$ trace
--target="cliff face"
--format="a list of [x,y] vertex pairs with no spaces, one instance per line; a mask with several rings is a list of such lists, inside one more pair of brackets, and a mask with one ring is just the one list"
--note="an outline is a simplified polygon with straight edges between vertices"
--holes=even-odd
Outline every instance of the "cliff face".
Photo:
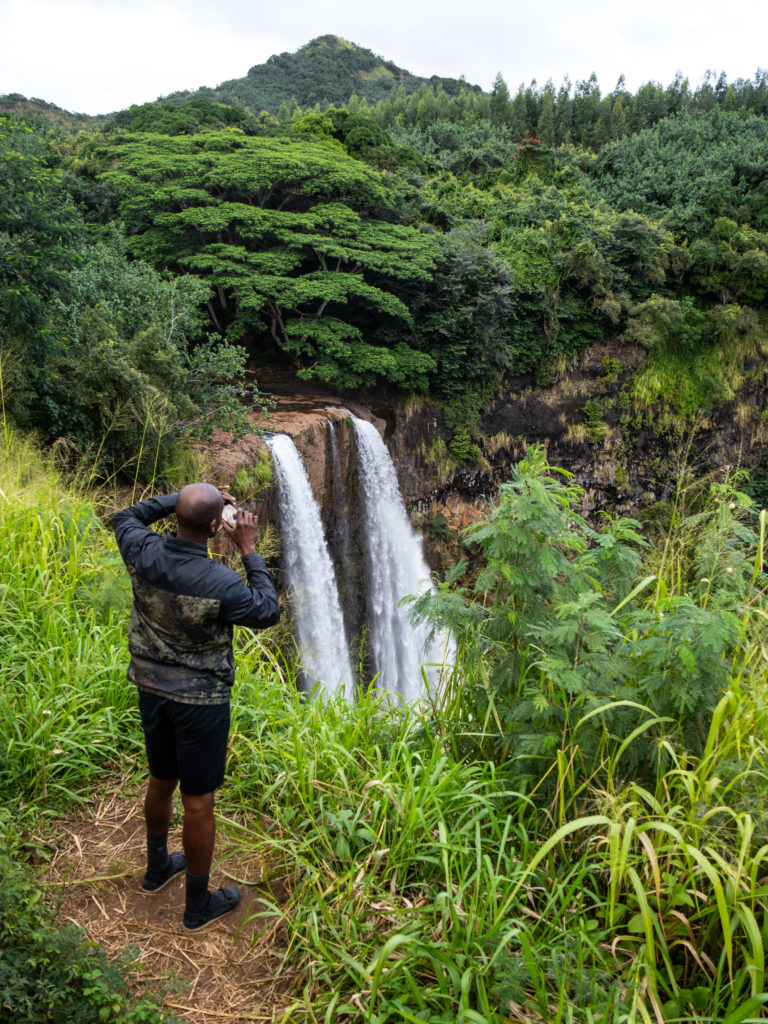
[[[277,405],[268,418],[255,417],[253,423],[264,430],[267,437],[271,433],[284,433],[291,437],[300,453],[314,495],[324,515],[331,515],[334,496],[335,478],[339,470],[347,477],[356,472],[356,462],[349,419],[349,413],[374,423],[383,436],[386,424],[369,410],[355,402],[343,402],[337,398],[315,395],[284,394],[277,396]],[[268,446],[262,437],[252,434],[233,442],[230,436],[217,431],[208,453],[211,459],[210,480],[222,488],[232,488],[239,470],[248,470],[258,462],[260,451]],[[328,425],[334,425],[338,445],[337,456],[335,460]],[[272,488],[260,497],[272,509],[275,496]]]
[[[301,454],[336,556],[344,545],[354,552],[360,550],[361,511],[357,485],[357,457],[347,410],[375,424],[387,443],[413,523],[423,531],[426,554],[433,568],[443,568],[458,555],[458,533],[487,513],[500,485],[531,442],[545,445],[550,463],[568,469],[585,492],[582,512],[588,516],[603,510],[635,516],[655,503],[670,500],[681,477],[723,473],[728,466],[755,466],[765,459],[768,448],[765,369],[745,376],[738,394],[711,415],[688,422],[633,412],[626,401],[626,385],[644,356],[640,350],[621,348],[621,361],[609,344],[594,345],[566,376],[547,388],[537,388],[524,379],[513,380],[480,419],[474,439],[479,445],[468,462],[458,463],[448,452],[453,435],[436,404],[426,399],[405,404],[378,398],[367,407],[302,386],[303,394],[289,393],[290,383],[283,382],[277,389],[277,405],[265,429],[290,434]],[[232,445],[217,437],[212,478],[221,486],[231,484],[238,470],[252,466],[264,441],[252,436]],[[277,521],[274,487],[265,495],[265,518]],[[334,423],[335,451],[328,425]],[[342,501],[340,479],[347,489]],[[354,615],[348,599],[347,615]]]
[[523,378],[510,381],[505,394],[497,398],[479,421],[476,435],[483,455],[471,463],[452,464],[442,456],[452,437],[436,407],[427,401],[393,412],[386,439],[396,465],[407,505],[420,517],[434,567],[440,563],[439,552],[456,555],[446,539],[486,514],[511,466],[523,457],[528,445],[539,442],[546,448],[550,464],[569,470],[585,492],[582,513],[589,517],[603,510],[638,518],[653,505],[671,500],[680,481],[723,476],[727,470],[738,466],[750,469],[764,463],[768,454],[768,375],[764,366],[756,366],[744,375],[735,394],[712,413],[684,420],[663,409],[639,414],[629,404],[627,385],[644,357],[641,350],[622,347],[619,354],[610,344],[593,345],[565,378],[544,389]]

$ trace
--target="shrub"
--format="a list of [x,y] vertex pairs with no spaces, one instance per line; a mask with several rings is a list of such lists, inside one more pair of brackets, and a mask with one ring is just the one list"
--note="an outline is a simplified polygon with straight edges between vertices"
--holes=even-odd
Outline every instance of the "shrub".
[[23,868],[3,853],[0,860],[0,1021],[30,1024],[93,1024],[98,1021],[113,1024],[153,1024],[176,1019],[163,1015],[153,995],[135,996],[130,971],[130,951],[126,950],[124,960],[110,963],[103,949],[86,940],[81,930],[72,924],[59,930],[53,922],[53,911],[45,904],[40,891]]
[[[750,520],[753,513],[747,496],[719,484],[702,510],[682,521],[672,551],[680,544],[691,554],[687,560],[660,564],[657,575],[638,576],[645,543],[634,520],[607,517],[595,531],[577,512],[584,494],[567,472],[549,467],[542,447],[533,446],[500,490],[498,504],[487,520],[469,528],[463,535],[477,546],[481,569],[472,587],[457,591],[445,583],[437,594],[426,594],[415,600],[416,616],[453,632],[465,683],[466,743],[479,754],[512,763],[513,771],[530,780],[537,779],[559,745],[577,743],[587,768],[600,764],[601,751],[610,737],[626,737],[638,729],[638,738],[625,758],[624,769],[643,778],[658,771],[658,742],[667,732],[676,734],[689,752],[700,754],[710,717],[734,667],[744,656],[744,616],[749,602],[765,582]],[[496,723],[487,733],[477,729],[477,722]]]
[[604,435],[606,430],[606,425],[603,420],[603,404],[598,398],[591,398],[586,401],[583,409],[584,417],[584,423],[587,433],[587,438],[590,443],[598,443]]
[[481,454],[479,447],[472,441],[469,429],[463,428],[458,430],[451,440],[448,447],[451,455],[458,463],[473,463],[479,461]]

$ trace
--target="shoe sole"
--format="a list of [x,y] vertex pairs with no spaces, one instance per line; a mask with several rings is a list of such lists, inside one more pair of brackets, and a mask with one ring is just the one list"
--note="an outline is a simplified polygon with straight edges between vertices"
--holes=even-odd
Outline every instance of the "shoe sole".
[[169,884],[186,870],[186,865],[168,877],[166,880],[155,888],[151,889],[145,889],[142,884],[140,888],[141,893],[146,896],[155,896],[164,890]]

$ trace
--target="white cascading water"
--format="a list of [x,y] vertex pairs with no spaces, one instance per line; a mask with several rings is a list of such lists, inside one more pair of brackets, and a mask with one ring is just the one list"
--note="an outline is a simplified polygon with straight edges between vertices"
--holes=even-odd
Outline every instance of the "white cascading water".
[[355,700],[355,687],[333,568],[322,526],[319,510],[300,456],[289,435],[277,434],[266,439],[272,453],[276,473],[281,514],[283,559],[291,592],[304,674],[310,690],[318,680],[331,691],[344,693],[350,701]]
[[[369,594],[374,661],[377,673],[376,686],[395,691],[406,700],[417,699],[423,692],[422,665],[441,666],[444,655],[443,644],[436,641],[429,648],[426,644],[428,631],[425,626],[411,624],[408,606],[399,607],[399,602],[405,596],[419,593],[429,586],[430,571],[423,556],[422,541],[409,522],[390,455],[379,433],[372,424],[352,416],[358,449],[360,473],[364,498],[368,550]],[[440,672],[434,668],[427,670],[429,680],[435,679]]]

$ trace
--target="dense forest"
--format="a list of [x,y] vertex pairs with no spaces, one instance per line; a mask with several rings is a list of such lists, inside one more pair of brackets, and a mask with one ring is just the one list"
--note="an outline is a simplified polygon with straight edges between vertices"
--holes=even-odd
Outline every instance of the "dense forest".
[[[595,339],[612,338],[644,346],[664,396],[680,413],[713,405],[730,387],[720,354],[736,347],[744,358],[762,336],[768,288],[768,73],[760,71],[750,81],[710,77],[694,89],[680,76],[665,88],[650,82],[631,96],[622,85],[604,96],[595,80],[522,88],[513,96],[499,75],[490,95],[461,84],[399,83],[376,101],[353,93],[344,105],[302,107],[286,99],[276,111],[224,105],[197,95],[133,107],[85,127],[46,114],[40,103],[3,119],[0,134],[3,197],[0,211],[3,377],[6,408],[22,426],[36,428],[49,440],[65,436],[80,450],[96,447],[110,427],[102,458],[131,460],[143,435],[147,452],[171,443],[178,424],[208,422],[222,403],[236,425],[247,369],[278,364],[342,390],[383,387],[429,394],[444,403],[456,428],[470,431],[481,407],[504,383],[524,375],[545,384]],[[318,55],[361,68],[373,55],[326,37],[267,65],[278,75],[316,72]],[[5,108],[26,109],[17,97],[5,97]]]

